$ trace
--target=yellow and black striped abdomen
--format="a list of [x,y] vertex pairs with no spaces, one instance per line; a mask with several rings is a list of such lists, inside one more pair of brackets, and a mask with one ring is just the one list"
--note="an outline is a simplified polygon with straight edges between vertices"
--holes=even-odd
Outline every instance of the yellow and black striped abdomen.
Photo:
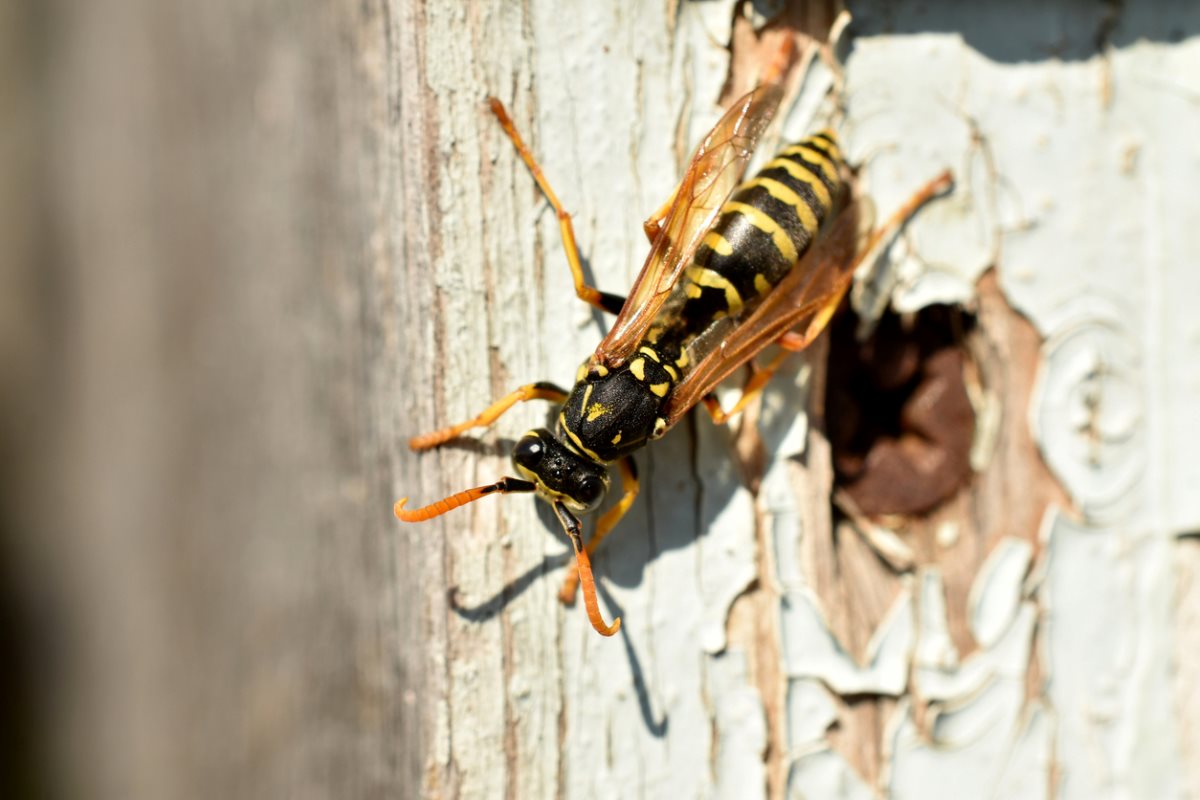
[[680,282],[687,299],[680,312],[686,327],[694,334],[716,319],[739,313],[746,304],[770,291],[805,253],[839,199],[841,154],[832,131],[821,131],[784,150],[751,179],[740,186],[722,208],[715,226],[706,236]]

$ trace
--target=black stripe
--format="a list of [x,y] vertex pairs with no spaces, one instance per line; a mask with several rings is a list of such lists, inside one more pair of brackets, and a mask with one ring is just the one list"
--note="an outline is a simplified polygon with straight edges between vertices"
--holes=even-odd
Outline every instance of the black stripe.
[[831,147],[835,150],[839,149],[838,144],[833,138],[822,132],[818,132],[811,135],[801,142],[821,151],[823,155],[836,162],[840,159],[833,158]]
[[714,256],[708,266],[726,278],[740,293],[745,302],[759,295],[754,278],[760,273],[772,285],[791,269],[792,263],[777,248],[771,235],[754,226],[747,215],[735,212],[721,216],[717,225],[734,249],[730,256]]
[[837,196],[839,187],[839,182],[828,178],[818,164],[809,161],[799,154],[791,154],[789,155],[782,155],[779,157],[798,164],[813,174],[825,186],[831,197],[831,202]]
[[[823,221],[827,212],[811,187],[807,184],[794,178],[781,166],[760,171],[758,177],[771,179],[783,184],[797,194],[809,207],[816,217],[819,223]],[[789,212],[792,216],[797,216],[795,210]]]
[[765,188],[756,186],[738,191],[732,199],[754,206],[775,221],[788,234],[796,248],[798,255],[802,255],[818,231],[809,231],[803,225],[794,207],[773,197]]

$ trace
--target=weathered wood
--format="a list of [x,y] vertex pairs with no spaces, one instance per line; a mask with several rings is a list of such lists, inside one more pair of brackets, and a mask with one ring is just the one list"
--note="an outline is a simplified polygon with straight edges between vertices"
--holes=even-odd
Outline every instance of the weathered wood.
[[[48,715],[57,782],[88,796],[772,797],[1173,796],[1196,784],[1197,743],[1195,705],[1196,577],[1197,469],[1194,231],[1182,224],[1196,180],[1198,15],[1166,2],[1136,6],[857,3],[840,112],[825,95],[835,78],[819,63],[781,126],[785,138],[834,117],[882,214],[945,165],[960,177],[953,196],[924,210],[883,261],[884,295],[907,311],[935,301],[964,303],[979,319],[967,344],[980,428],[972,487],[926,517],[850,525],[832,507],[831,447],[823,432],[826,342],[789,365],[739,426],[689,420],[639,457],[644,493],[594,561],[606,612],[625,621],[618,637],[605,641],[554,598],[569,550],[548,510],[528,497],[493,498],[421,526],[401,526],[390,514],[398,496],[420,503],[507,473],[510,441],[546,417],[536,403],[513,410],[490,432],[418,457],[403,446],[408,436],[466,418],[515,385],[544,378],[567,384],[608,323],[574,298],[553,215],[483,104],[490,93],[503,99],[574,219],[591,279],[603,290],[624,291],[647,252],[640,222],[672,188],[689,150],[731,96],[753,83],[768,3],[420,2],[109,2],[53,4],[40,37],[32,3],[0,35],[0,62],[41,87],[10,102],[31,121],[12,151],[33,160],[0,189],[0,227],[36,267],[18,271],[3,318],[5,371],[43,389],[11,407],[33,423],[3,429],[29,468],[14,494],[34,536],[14,541],[20,594],[44,599],[44,625],[62,634]],[[832,4],[782,3],[790,26],[824,31]]]

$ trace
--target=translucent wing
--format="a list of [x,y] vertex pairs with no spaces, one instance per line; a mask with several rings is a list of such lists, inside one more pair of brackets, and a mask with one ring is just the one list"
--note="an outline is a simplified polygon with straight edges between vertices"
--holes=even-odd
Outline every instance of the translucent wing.
[[792,331],[799,333],[805,346],[821,333],[849,287],[873,217],[869,202],[859,198],[851,202],[836,215],[828,227],[782,282],[754,309],[742,318],[721,320],[694,341],[688,351],[694,366],[674,389],[662,413],[670,427],[729,375],[783,335]]
[[637,347],[704,237],[715,221],[722,205],[740,182],[759,138],[771,120],[778,106],[782,92],[779,86],[773,84],[759,87],[742,98],[727,112],[696,149],[644,265],[608,335],[601,341],[595,352],[596,362],[611,368],[621,365]]

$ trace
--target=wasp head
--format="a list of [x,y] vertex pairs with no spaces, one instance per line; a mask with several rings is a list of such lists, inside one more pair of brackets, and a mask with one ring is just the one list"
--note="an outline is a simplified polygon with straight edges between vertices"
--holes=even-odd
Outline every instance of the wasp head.
[[549,501],[559,501],[577,513],[588,513],[595,510],[605,497],[609,484],[607,471],[604,465],[575,453],[559,441],[547,429],[536,429],[525,434],[515,445],[512,456],[514,466],[523,477],[535,484],[538,495]]

